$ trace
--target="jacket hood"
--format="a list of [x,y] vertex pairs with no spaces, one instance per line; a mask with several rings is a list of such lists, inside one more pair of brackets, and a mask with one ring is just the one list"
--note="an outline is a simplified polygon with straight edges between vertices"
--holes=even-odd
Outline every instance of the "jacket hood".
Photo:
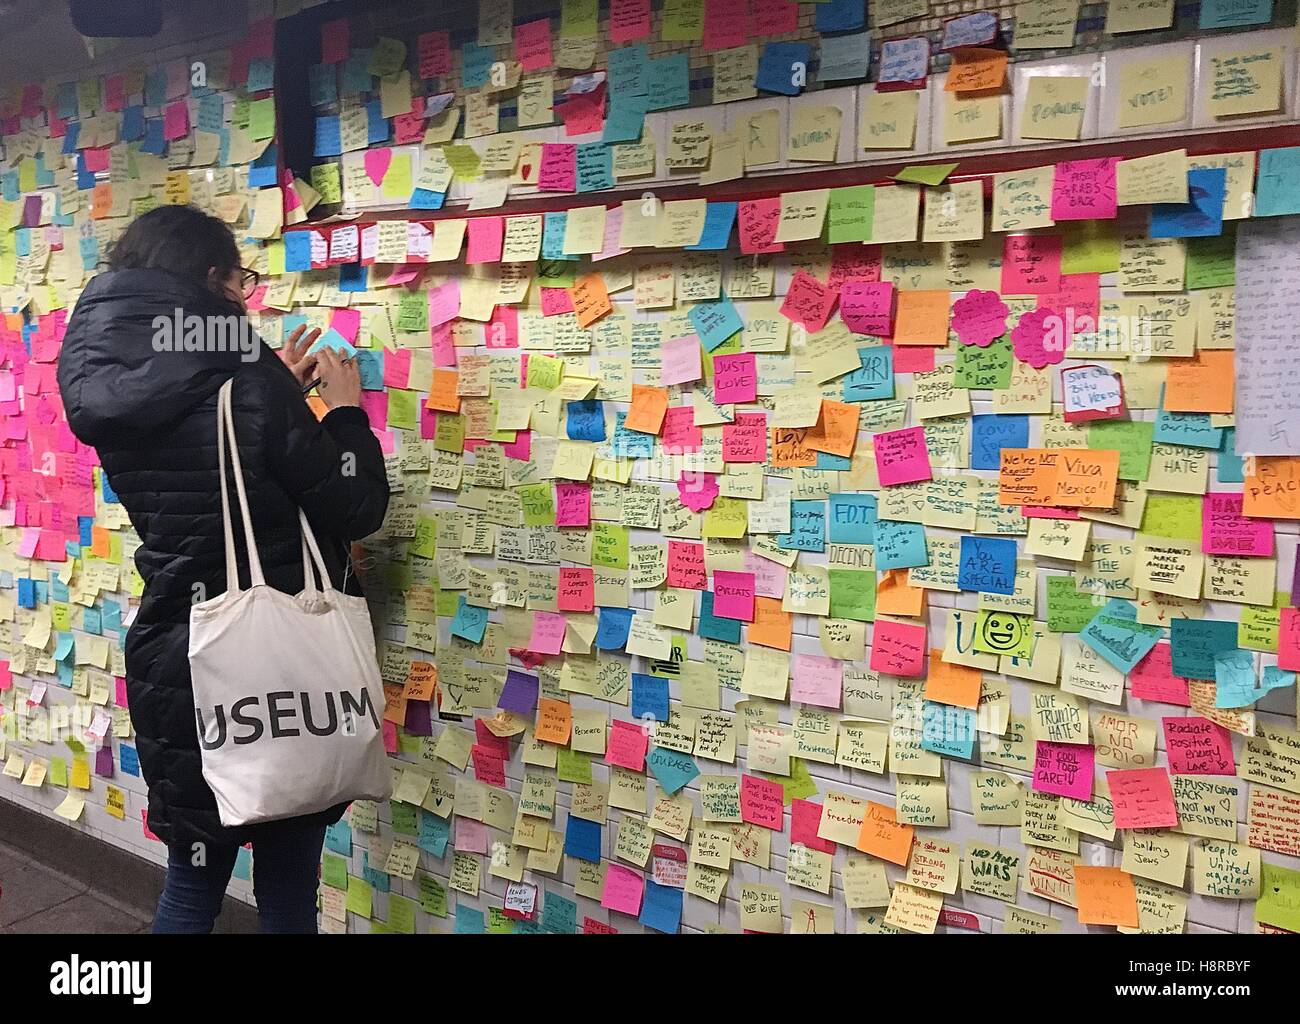
[[171,422],[215,393],[242,365],[261,359],[274,359],[238,306],[189,277],[163,270],[133,269],[100,273],[87,284],[70,318],[58,361],[57,377],[69,426],[78,439],[95,447],[111,437],[138,434]]

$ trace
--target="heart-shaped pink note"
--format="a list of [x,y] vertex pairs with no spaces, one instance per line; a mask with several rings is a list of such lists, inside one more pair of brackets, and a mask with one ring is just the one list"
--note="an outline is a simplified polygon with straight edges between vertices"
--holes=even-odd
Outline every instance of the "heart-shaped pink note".
[[387,173],[392,161],[392,150],[387,147],[373,150],[367,150],[364,154],[364,169],[376,187],[381,185]]

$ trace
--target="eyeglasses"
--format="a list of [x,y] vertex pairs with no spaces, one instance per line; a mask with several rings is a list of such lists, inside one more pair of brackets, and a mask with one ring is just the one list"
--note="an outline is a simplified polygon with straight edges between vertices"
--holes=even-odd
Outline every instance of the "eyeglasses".
[[245,299],[251,298],[256,291],[260,284],[260,275],[256,270],[240,267],[240,282],[242,295]]

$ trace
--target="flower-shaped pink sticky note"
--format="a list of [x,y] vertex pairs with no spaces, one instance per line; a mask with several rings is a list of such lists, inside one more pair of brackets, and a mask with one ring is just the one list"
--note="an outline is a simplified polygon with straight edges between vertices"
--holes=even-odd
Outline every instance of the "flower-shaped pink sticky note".
[[1040,308],[1024,313],[1012,333],[1013,351],[1016,359],[1040,370],[1049,365],[1059,363],[1063,360],[1066,346],[1062,317],[1053,310]]
[[689,473],[683,472],[676,483],[681,503],[696,513],[712,507],[720,489],[715,476],[707,473]]
[[1005,333],[1009,309],[996,292],[984,290],[972,290],[953,304],[952,327],[961,343],[984,348]]

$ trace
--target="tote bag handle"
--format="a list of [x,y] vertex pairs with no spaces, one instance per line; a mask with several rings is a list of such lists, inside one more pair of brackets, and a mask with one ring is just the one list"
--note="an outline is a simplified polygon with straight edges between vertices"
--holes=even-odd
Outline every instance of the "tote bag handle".
[[[217,439],[227,581],[227,592],[242,593],[239,581],[233,526],[228,491],[227,460],[226,456],[228,447],[240,509],[240,514],[249,565],[251,587],[265,586],[265,578],[255,539],[233,419],[233,377],[224,383],[220,391],[217,412]],[[335,591],[313,531],[304,512],[298,508],[303,566],[304,588],[310,595],[318,592],[313,567],[319,572],[321,589],[328,593]]]

